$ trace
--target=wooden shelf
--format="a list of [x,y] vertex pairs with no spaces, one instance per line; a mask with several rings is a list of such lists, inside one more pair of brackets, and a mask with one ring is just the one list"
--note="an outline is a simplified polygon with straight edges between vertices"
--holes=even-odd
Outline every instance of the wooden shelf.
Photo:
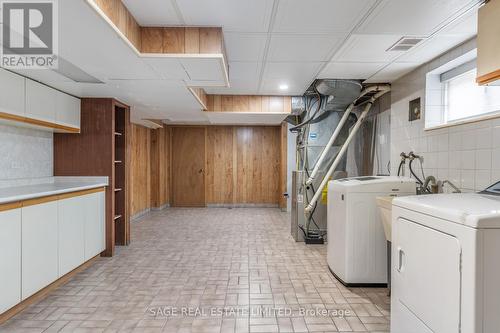
[[106,247],[105,256],[113,256],[115,245],[128,245],[130,241],[128,179],[128,161],[130,154],[129,146],[130,116],[130,107],[112,98],[82,98],[81,103],[81,135],[54,134],[54,175],[59,176],[87,176],[92,175],[109,177],[109,184],[114,184],[106,189]]

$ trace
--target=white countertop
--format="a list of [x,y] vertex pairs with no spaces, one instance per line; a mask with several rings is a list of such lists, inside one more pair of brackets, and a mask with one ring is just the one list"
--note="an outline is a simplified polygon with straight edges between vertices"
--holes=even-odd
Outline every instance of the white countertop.
[[91,189],[101,187],[108,186],[108,177],[53,177],[47,182],[31,185],[16,186],[10,187],[0,188],[0,204],[13,202],[36,198]]

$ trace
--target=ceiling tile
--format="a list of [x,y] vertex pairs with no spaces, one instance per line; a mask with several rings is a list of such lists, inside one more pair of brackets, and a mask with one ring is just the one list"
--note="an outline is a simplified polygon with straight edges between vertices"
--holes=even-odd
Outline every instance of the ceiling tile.
[[264,52],[267,39],[267,34],[263,33],[233,33],[229,32],[224,34],[224,40],[229,61],[252,61],[256,62],[261,61],[264,55]]
[[400,35],[351,35],[348,40],[336,54],[333,58],[334,61],[339,62],[389,62],[404,53],[399,51],[388,51],[386,50],[396,43],[402,36]]
[[386,65],[386,63],[353,63],[331,62],[322,70],[318,77],[322,79],[366,79],[370,77]]
[[291,79],[289,80],[298,79],[311,79],[316,73],[319,69],[322,64],[321,62],[303,62],[299,63],[291,62],[267,62],[264,74],[264,79],[284,79],[282,80]]
[[230,62],[229,64],[230,88],[222,87],[205,88],[205,91],[210,94],[257,94],[259,83],[261,67],[262,63],[248,62]]
[[267,59],[274,62],[292,62],[315,61],[326,61],[330,60],[332,52],[338,47],[345,38],[345,34],[330,34],[326,35],[300,34],[273,34],[271,38],[271,42]]
[[422,64],[431,60],[451,49],[470,38],[465,35],[436,35],[436,36],[424,42],[397,59],[398,62],[418,62]]
[[375,2],[375,0],[306,0],[280,0],[273,32],[306,32],[311,33],[334,32],[350,32],[359,21],[368,11]]
[[440,35],[466,35],[472,37],[477,34],[478,20],[478,12],[479,11],[475,10],[451,23],[446,27],[439,32]]
[[378,6],[357,31],[358,33],[373,34],[400,34],[405,35],[428,36],[443,24],[447,20],[468,8],[471,3],[479,1],[463,0],[421,0],[417,1],[413,0],[383,0],[383,2]]
[[[280,62],[270,62],[266,64],[260,93],[265,94],[303,94],[308,87],[312,82],[323,63],[317,62],[304,62],[300,63]],[[279,90],[279,86],[283,84],[289,85],[289,89],[286,91]]]
[[177,15],[175,9],[170,0],[143,0],[139,1],[135,0],[122,0],[127,8],[141,26],[157,26],[178,25],[182,24]]
[[187,25],[198,25],[221,26],[227,31],[248,32],[266,32],[268,31],[273,5],[273,1],[267,0],[213,0],[209,1],[191,0],[176,0]]
[[391,63],[386,67],[381,70],[364,82],[367,83],[390,83],[398,79],[404,75],[410,72],[419,66],[419,63]]
[[155,57],[149,58],[143,58],[143,61],[147,64],[164,79],[169,80],[188,80],[189,76],[182,66],[179,60],[175,58]]
[[229,71],[230,81],[237,80],[241,80],[254,81],[258,80],[260,75],[261,63],[253,62],[229,62]]
[[179,60],[186,71],[189,77],[188,85],[202,86],[207,85],[207,86],[212,85],[225,85],[224,73],[221,64],[221,60],[216,58],[211,59],[209,58],[202,59],[196,58],[184,58]]

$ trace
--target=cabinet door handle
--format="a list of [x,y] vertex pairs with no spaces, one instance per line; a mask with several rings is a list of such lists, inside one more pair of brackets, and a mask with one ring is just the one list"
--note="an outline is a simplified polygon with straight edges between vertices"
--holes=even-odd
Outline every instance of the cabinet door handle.
[[399,247],[397,248],[398,254],[398,266],[397,271],[400,273],[404,271],[404,265],[405,253],[401,247]]

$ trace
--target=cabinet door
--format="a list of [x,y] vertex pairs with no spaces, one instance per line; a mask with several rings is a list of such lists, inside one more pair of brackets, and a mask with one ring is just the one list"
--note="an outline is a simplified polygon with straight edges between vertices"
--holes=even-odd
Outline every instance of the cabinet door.
[[85,261],[89,260],[104,251],[105,247],[105,194],[104,190],[103,192],[96,193],[85,196]]
[[58,278],[58,201],[45,203],[22,208],[22,298],[23,300],[50,284]]
[[24,117],[25,113],[25,78],[2,69],[0,69],[0,112],[11,114]]
[[84,243],[85,221],[85,197],[81,196],[60,200],[58,204],[58,215],[59,257],[59,277],[63,276],[79,266],[84,262]]
[[417,318],[433,331],[446,333],[459,332],[460,314],[460,293],[461,275],[460,271],[461,249],[459,241],[452,236],[405,219],[400,218],[395,220],[392,249],[393,283],[394,298],[402,304]]
[[27,79],[26,82],[26,117],[52,123],[55,123],[56,117],[56,90],[31,80]]
[[0,313],[3,313],[21,301],[21,209],[15,209],[0,213]]
[[64,93],[56,91],[57,96],[56,101],[56,123],[59,124],[76,128],[80,128],[80,99],[74,97]]

